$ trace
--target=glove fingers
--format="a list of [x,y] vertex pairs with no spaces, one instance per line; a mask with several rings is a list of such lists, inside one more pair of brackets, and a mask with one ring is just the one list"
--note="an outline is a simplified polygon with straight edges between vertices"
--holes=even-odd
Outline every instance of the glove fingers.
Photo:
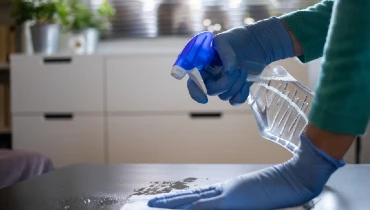
[[218,72],[214,72],[214,69],[209,67],[204,67],[206,68],[203,68],[199,71],[203,80],[206,80],[210,78],[215,76],[217,73]]
[[209,198],[207,198],[201,199],[195,202],[186,209],[189,210],[201,210],[210,209],[215,210],[222,209],[222,201],[223,199],[221,195],[218,196]]
[[[190,95],[192,99],[199,103],[204,104],[205,104],[208,102],[208,98],[207,97],[203,92],[196,84],[194,81],[189,78],[187,81],[187,87]],[[203,81],[205,81],[212,77],[213,77],[217,76],[213,74],[216,74],[210,70],[206,69],[202,69],[200,72]]]
[[197,201],[204,198],[209,198],[217,196],[221,193],[220,192],[216,187],[207,187],[209,188],[204,188],[196,190],[186,191],[181,192],[167,195],[162,197],[159,197],[152,199],[148,202],[148,206],[152,207],[161,208],[177,208],[179,207],[188,205]]
[[[216,77],[223,74],[224,70],[222,66],[212,66],[208,65],[206,66],[201,70],[208,72],[206,73],[210,75],[206,75],[209,77],[213,76],[211,77]],[[202,77],[203,79],[205,78],[203,77]]]
[[240,76],[233,86],[227,91],[222,94],[219,95],[219,98],[224,101],[229,100],[240,92],[246,82],[246,77],[247,79],[248,72],[246,68],[241,68],[239,72],[240,72]]
[[229,100],[230,104],[234,106],[238,106],[242,104],[244,104],[247,99],[249,95],[250,86],[253,84],[249,82],[245,82],[244,85],[239,93],[238,93],[233,97]]
[[208,98],[207,97],[203,92],[196,84],[194,81],[189,78],[187,81],[187,85],[188,91],[192,99],[199,103],[204,104],[206,104],[208,102]]
[[233,86],[240,76],[240,71],[239,73],[238,71],[231,74],[224,74],[221,76],[217,78],[211,78],[205,81],[205,84],[207,89],[208,95],[219,95],[227,91]]

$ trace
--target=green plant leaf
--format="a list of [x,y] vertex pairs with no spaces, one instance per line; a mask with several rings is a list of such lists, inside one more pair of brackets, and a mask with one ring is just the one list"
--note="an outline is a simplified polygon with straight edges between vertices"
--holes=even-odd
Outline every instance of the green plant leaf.
[[102,31],[106,30],[106,26],[115,14],[115,10],[107,1],[103,2],[97,10],[93,10],[84,5],[81,0],[59,0],[59,14],[63,28],[67,31],[77,31],[82,30],[88,28],[95,28]]
[[12,12],[11,11],[12,16],[16,21],[18,25],[22,24],[27,21],[34,21],[37,23],[57,23],[59,19],[58,11],[57,2],[50,0],[43,1],[39,0],[12,0],[11,8]]

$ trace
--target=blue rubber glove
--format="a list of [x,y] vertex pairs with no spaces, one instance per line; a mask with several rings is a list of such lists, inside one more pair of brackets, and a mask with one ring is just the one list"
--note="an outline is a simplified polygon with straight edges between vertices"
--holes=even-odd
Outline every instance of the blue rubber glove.
[[177,209],[204,210],[208,209],[227,210],[245,210],[254,209],[252,210],[286,208],[301,205],[308,202],[320,194],[325,184],[331,175],[339,168],[345,165],[343,160],[338,161],[329,156],[321,150],[314,146],[312,142],[304,135],[301,135],[301,146],[291,159],[284,163],[263,169],[253,173],[245,174],[219,184],[199,189],[182,191],[168,194],[151,199],[147,205],[151,207]]
[[[238,68],[247,61],[261,64],[259,69],[260,73],[264,67],[272,62],[294,56],[294,48],[290,37],[282,22],[274,17],[260,21],[253,24],[242,27],[238,27],[216,35],[213,41],[212,45],[219,55],[223,66],[223,72],[211,73],[205,71],[201,71],[207,89],[208,95],[218,95],[221,100],[229,100],[230,104],[234,105],[238,105],[245,102],[249,94],[249,88],[252,84],[246,81],[248,72],[248,68]],[[188,89],[191,97],[196,101],[203,104],[208,102],[208,98],[190,78],[187,83]]]

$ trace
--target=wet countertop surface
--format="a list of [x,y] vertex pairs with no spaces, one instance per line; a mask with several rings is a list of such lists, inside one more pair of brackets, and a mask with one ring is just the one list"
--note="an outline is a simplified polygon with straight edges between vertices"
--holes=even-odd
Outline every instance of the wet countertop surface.
[[[116,164],[106,165],[102,164],[94,165],[77,165],[69,166],[21,183],[0,190],[0,209],[15,210],[36,209],[40,210],[47,209],[121,209],[129,197],[140,195],[151,195],[215,183],[245,173],[268,167],[269,165],[198,164]],[[316,203],[313,209],[326,210],[357,210],[368,209],[370,205],[370,165],[346,165],[331,177],[323,193],[316,199]]]

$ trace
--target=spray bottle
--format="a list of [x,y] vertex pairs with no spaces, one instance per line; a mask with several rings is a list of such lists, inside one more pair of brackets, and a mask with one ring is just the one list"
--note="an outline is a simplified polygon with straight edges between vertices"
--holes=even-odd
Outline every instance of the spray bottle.
[[[247,68],[248,72],[247,82],[253,83],[250,88],[250,93],[248,97],[247,102],[251,109],[258,125],[259,131],[262,137],[278,144],[293,153],[297,150],[300,144],[300,135],[304,130],[308,123],[307,116],[315,93],[300,83],[293,77],[281,66],[275,66],[271,67],[262,64],[257,64],[249,61],[245,61],[238,66],[240,67]],[[200,71],[212,69],[216,73],[222,72],[222,63],[218,54],[211,45],[214,37],[212,32],[201,32],[190,39],[182,51],[173,65],[171,73],[172,77],[181,80],[187,74],[206,95],[207,93],[206,87],[201,75]],[[261,65],[263,65],[263,72],[257,74],[261,69]]]

